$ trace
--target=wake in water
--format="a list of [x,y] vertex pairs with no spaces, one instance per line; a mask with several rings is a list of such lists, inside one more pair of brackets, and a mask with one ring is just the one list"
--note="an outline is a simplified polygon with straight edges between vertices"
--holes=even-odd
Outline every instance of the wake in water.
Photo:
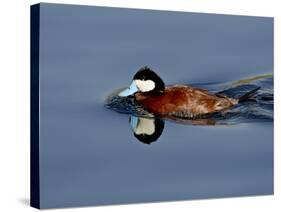
[[191,86],[205,89],[213,93],[224,95],[235,99],[252,90],[261,87],[251,98],[236,105],[227,111],[215,113],[198,119],[193,119],[174,117],[169,116],[160,118],[155,116],[147,111],[135,101],[134,96],[124,97],[117,96],[121,89],[119,89],[110,95],[105,102],[105,107],[118,112],[128,114],[134,117],[139,117],[151,119],[171,120],[172,121],[183,124],[208,125],[225,125],[252,122],[273,122],[273,109],[274,107],[273,102],[274,98],[273,93],[273,76],[269,74],[267,75],[261,75],[250,78],[232,82],[224,83],[195,84],[191,84]]

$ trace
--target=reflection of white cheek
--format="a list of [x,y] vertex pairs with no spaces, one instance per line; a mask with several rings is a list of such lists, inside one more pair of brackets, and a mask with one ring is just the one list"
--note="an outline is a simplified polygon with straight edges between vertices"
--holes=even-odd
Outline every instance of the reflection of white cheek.
[[135,129],[134,127],[134,132],[138,135],[142,134],[151,135],[155,132],[155,126],[154,119],[140,118],[139,119],[138,125],[137,125]]
[[140,80],[135,80],[135,82],[140,91],[145,92],[153,90],[155,87],[155,83],[151,80],[144,80],[146,81]]

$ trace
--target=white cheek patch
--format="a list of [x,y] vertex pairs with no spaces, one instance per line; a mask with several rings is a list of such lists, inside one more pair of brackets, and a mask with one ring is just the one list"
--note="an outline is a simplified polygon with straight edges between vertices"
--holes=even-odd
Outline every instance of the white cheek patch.
[[136,127],[136,128],[133,129],[135,134],[139,135],[141,134],[152,135],[155,131],[155,126],[154,119],[140,118],[138,118],[138,123]]
[[138,88],[141,92],[145,92],[152,91],[155,87],[155,83],[151,80],[144,80],[146,81],[140,80],[135,80],[135,82]]

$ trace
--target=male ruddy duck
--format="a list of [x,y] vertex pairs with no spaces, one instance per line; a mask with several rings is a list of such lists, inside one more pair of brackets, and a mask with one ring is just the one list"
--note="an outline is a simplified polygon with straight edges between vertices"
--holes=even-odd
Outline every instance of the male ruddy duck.
[[209,91],[199,88],[192,87],[187,85],[175,85],[166,87],[162,79],[153,71],[147,67],[143,67],[134,75],[132,85],[118,94],[122,97],[133,95],[138,103],[139,103],[148,111],[158,116],[173,116],[185,118],[194,118],[218,112],[222,112],[232,107],[242,101],[251,97],[259,88],[257,88],[247,93],[238,99],[234,99],[223,95],[210,93]]

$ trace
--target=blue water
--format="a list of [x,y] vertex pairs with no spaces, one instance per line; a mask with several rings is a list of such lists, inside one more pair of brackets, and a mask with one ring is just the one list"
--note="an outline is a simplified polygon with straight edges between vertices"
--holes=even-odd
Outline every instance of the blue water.
[[[193,13],[184,13],[61,5],[41,4],[40,35],[40,196],[42,208],[66,207],[160,201],[180,200],[257,195],[273,194],[273,18],[216,15]],[[208,125],[195,125],[191,123],[180,123],[176,120],[164,120],[165,128],[157,141],[149,145],[140,142],[133,134],[128,117],[138,115],[118,104],[115,108],[118,112],[108,109],[105,105],[116,89],[128,86],[134,73],[144,65],[151,67],[162,77],[166,84],[187,84],[205,88],[213,92],[227,91],[229,95],[240,94],[253,86],[262,86],[255,100],[246,102],[231,111],[234,115],[216,120],[222,124]],[[242,87],[238,87],[237,81],[266,74],[270,75],[251,81],[243,81]]]

